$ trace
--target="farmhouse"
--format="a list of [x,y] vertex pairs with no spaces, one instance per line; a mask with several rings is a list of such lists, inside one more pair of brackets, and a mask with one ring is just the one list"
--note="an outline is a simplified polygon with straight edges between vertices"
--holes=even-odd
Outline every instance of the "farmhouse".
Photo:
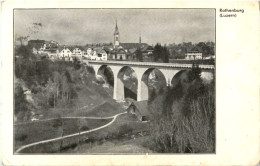
[[143,121],[149,121],[149,113],[147,109],[147,101],[139,101],[139,102],[132,100],[130,104],[127,109],[126,108],[127,113],[136,115],[138,119],[138,120]]

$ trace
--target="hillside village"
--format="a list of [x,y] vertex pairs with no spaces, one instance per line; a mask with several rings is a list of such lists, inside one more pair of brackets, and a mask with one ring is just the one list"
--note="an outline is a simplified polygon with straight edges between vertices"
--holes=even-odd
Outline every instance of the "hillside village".
[[[94,44],[84,46],[86,47],[80,46],[70,46],[60,45],[56,42],[54,41],[36,40],[30,40],[28,43],[29,48],[31,48],[34,54],[41,56],[45,56],[52,60],[59,59],[63,59],[67,61],[72,61],[75,59],[79,60],[83,59],[98,60],[135,60],[136,58],[136,52],[138,48],[138,44],[134,43],[122,43],[122,46],[118,47],[119,48],[114,48],[113,44],[106,43],[104,44]],[[143,43],[139,45],[141,45],[141,49],[143,56],[147,56],[152,53],[153,49],[152,47],[145,43]]]
[[[114,41],[110,43],[104,43],[86,44],[85,46],[79,45],[61,45],[57,41],[34,40],[28,40],[28,46],[32,51],[35,54],[42,57],[46,57],[54,61],[60,59],[67,61],[81,60],[83,59],[96,60],[100,60],[104,61],[109,60],[127,60],[131,61],[144,60],[153,61],[154,59],[153,55],[157,52],[156,48],[160,49],[164,48],[159,45],[153,46],[146,43],[142,43],[141,34],[139,37],[139,41],[135,43],[124,43],[120,41],[119,29],[116,21],[115,31],[113,35]],[[183,43],[183,45],[171,45],[165,46],[167,59],[177,57],[181,55],[183,57],[180,59],[192,60],[211,59],[215,59],[214,47],[214,43],[210,42],[206,43],[200,43],[194,46],[190,43]],[[159,48],[156,46],[160,46]]]
[[114,36],[114,43],[90,44],[85,45],[87,46],[73,46],[59,45],[59,43],[53,40],[49,41],[41,40],[32,40],[28,41],[28,47],[32,50],[34,54],[39,55],[45,56],[53,60],[59,59],[63,59],[66,61],[72,61],[76,59],[79,60],[85,59],[96,60],[133,60],[137,59],[137,53],[140,49],[142,56],[148,57],[153,51],[153,47],[145,43],[141,43],[141,35],[139,38],[139,43],[120,43],[119,38],[119,33],[117,23],[116,24]]

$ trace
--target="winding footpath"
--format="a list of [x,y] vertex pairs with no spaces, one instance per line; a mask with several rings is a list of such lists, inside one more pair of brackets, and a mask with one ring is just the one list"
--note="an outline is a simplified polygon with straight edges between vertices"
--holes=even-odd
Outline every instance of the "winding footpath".
[[66,118],[77,118],[94,119],[112,119],[113,117],[113,120],[106,124],[102,126],[89,130],[78,133],[68,135],[61,137],[59,137],[47,140],[37,142],[26,145],[19,148],[15,153],[19,153],[20,152],[24,149],[29,147],[41,144],[50,142],[60,140],[71,137],[77,136],[99,130],[109,126],[112,124],[113,124],[117,117],[123,114],[125,114],[128,112],[122,112],[124,113],[120,113],[110,117],[63,117]]

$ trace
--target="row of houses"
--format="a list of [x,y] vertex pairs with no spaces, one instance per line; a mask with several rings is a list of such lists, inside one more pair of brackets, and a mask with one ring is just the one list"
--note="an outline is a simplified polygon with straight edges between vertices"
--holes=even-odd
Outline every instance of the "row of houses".
[[207,55],[203,54],[203,52],[201,48],[199,47],[194,47],[188,51],[187,52],[185,55],[185,59],[188,60],[193,60],[208,59],[215,59],[215,55]]
[[42,55],[46,56],[51,59],[64,59],[68,61],[72,61],[76,59],[80,60],[84,58],[94,60],[107,60],[108,55],[106,50],[102,47],[94,47],[96,48],[90,47],[86,47],[84,48],[80,46],[60,46],[57,42],[53,41],[35,40],[29,40],[28,45],[32,50],[34,54],[38,55]]
[[75,59],[82,60],[80,59],[100,60],[104,61],[109,60],[132,60],[136,59],[137,48],[138,50],[139,48],[145,58],[151,55],[153,51],[153,47],[145,43],[120,43],[120,46],[116,47],[113,46],[115,45],[109,44],[98,46],[93,46],[89,45],[84,47],[80,46],[70,46],[60,45],[56,42],[55,41],[33,40],[28,41],[28,45],[32,50],[34,54],[39,55],[44,55],[51,59],[64,59],[68,61],[72,61]]
[[[28,45],[32,50],[34,54],[44,55],[51,59],[63,59],[67,61],[72,61],[76,59],[79,60],[85,59],[106,61],[107,60],[133,60],[137,59],[137,53],[138,49],[141,51],[143,58],[150,58],[153,54],[154,48],[148,44],[139,42],[140,43],[120,43],[116,48],[113,44],[99,45],[100,46],[86,45],[85,47],[81,46],[71,46],[59,45],[56,41],[33,40],[28,41]],[[197,48],[193,48],[185,54],[185,59],[190,60],[205,59],[209,58],[211,59],[216,57],[203,57],[202,51],[198,50]]]

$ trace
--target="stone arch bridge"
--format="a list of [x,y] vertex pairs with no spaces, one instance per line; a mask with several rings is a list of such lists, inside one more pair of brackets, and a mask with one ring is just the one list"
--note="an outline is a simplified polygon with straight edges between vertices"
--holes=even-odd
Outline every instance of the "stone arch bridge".
[[[109,67],[112,71],[114,78],[114,84],[113,99],[118,100],[123,100],[125,99],[124,90],[124,84],[120,78],[119,79],[119,75],[123,73],[125,71],[123,69],[127,67],[131,68],[136,74],[137,78],[137,101],[149,100],[148,99],[148,76],[153,70],[154,69],[158,69],[163,75],[166,81],[167,86],[171,86],[171,82],[176,73],[177,73],[182,70],[192,69],[192,64],[165,63],[143,62],[120,61],[95,61],[83,60],[83,63],[87,65],[92,66],[95,72],[96,77],[97,76],[99,71],[103,67]],[[208,80],[213,79],[214,65],[199,65],[202,71],[201,76],[203,78]]]

